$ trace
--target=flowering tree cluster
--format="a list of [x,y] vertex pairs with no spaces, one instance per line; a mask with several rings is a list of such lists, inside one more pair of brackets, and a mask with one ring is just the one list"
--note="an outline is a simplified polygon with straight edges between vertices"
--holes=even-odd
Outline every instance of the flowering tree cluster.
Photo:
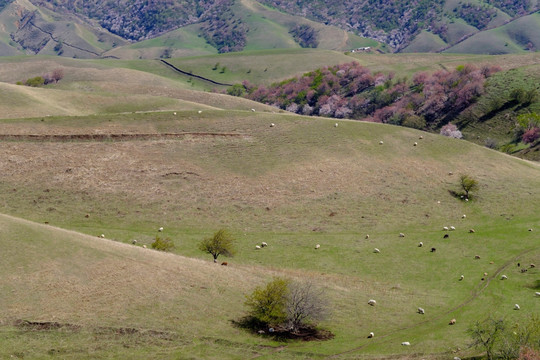
[[410,82],[406,79],[396,79],[394,74],[374,73],[355,62],[322,68],[268,87],[263,86],[257,87],[245,82],[246,95],[249,99],[275,106],[288,111],[306,115],[315,115],[340,118],[362,119],[375,122],[388,123],[418,128],[435,127],[448,121],[472,103],[483,93],[485,79],[499,69],[492,67],[477,68],[471,65],[460,66],[453,71],[441,70],[432,74],[416,73]]

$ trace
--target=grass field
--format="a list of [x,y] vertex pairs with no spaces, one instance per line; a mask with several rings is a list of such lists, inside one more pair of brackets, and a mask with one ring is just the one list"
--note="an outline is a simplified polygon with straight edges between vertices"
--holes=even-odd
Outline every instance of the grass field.
[[[538,311],[538,267],[521,274],[516,264],[540,264],[538,197],[540,166],[467,142],[399,127],[350,121],[320,118],[296,116],[238,98],[190,90],[186,83],[153,69],[153,63],[66,60],[35,59],[2,62],[0,81],[19,79],[32,71],[63,66],[66,76],[56,87],[36,89],[1,83],[8,100],[0,105],[14,116],[0,120],[0,245],[3,250],[0,265],[0,358],[106,359],[110,358],[271,359],[443,359],[478,355],[478,351],[468,348],[467,327],[490,315],[521,323]],[[328,297],[333,315],[320,325],[336,334],[333,339],[320,342],[282,341],[245,332],[231,323],[246,314],[245,296],[274,276],[313,281]],[[461,63],[465,59],[526,64],[537,58],[433,55],[416,64],[402,65],[415,56],[340,55],[339,59],[356,59],[405,74],[415,67],[429,69]],[[236,238],[237,254],[226,267],[213,264],[210,256],[197,250],[197,244],[220,228],[228,228]],[[480,188],[469,203],[453,197],[449,191],[457,191],[459,175],[467,173],[479,180]],[[169,254],[148,249],[160,226],[177,247]],[[251,53],[198,59],[201,70],[218,59],[224,65],[247,60]],[[45,117],[38,114],[59,104],[74,112]],[[443,226],[456,226],[445,240]],[[134,112],[134,107],[146,107],[151,112]],[[367,305],[368,299],[377,299],[377,307]],[[294,62],[301,50],[290,50]],[[426,315],[415,313],[418,306],[426,309]],[[270,246],[255,250],[263,240]],[[410,340],[410,348],[399,345]],[[512,309],[519,302],[521,311]],[[447,324],[454,317],[457,325]]]

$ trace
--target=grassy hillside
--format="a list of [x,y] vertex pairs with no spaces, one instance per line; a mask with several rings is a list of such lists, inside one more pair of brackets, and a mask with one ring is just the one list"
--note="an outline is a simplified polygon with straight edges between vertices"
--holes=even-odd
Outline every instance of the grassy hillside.
[[[540,263],[537,235],[539,205],[534,199],[540,184],[540,166],[471,143],[389,125],[342,121],[297,116],[242,99],[190,90],[197,87],[157,61],[83,60],[21,57],[0,60],[3,118],[0,123],[0,211],[18,218],[0,216],[0,239],[5,261],[0,262],[0,357],[37,358],[213,358],[242,359],[252,357],[287,359],[312,359],[334,357],[339,359],[403,357],[433,359],[471,356],[479,353],[468,347],[467,327],[491,314],[521,323],[536,312],[538,267],[522,274],[515,264]],[[179,67],[235,80],[250,67],[262,83],[275,81],[283,71],[298,73],[319,62],[347,62],[354,58],[381,71],[395,71],[398,76],[471,62],[501,63],[508,68],[538,62],[536,53],[524,56],[393,55],[359,54],[348,56],[336,52],[299,49],[213,56],[170,60]],[[231,325],[245,313],[244,296],[276,275],[315,282],[329,298],[333,315],[320,325],[336,334],[332,340],[315,343],[277,340],[248,333]],[[225,227],[236,237],[237,254],[226,267],[212,264],[210,256],[197,250],[198,242]],[[14,82],[61,66],[66,76],[58,84],[41,88],[18,87]],[[451,195],[458,190],[459,175],[466,173],[477,178],[481,187],[467,203]],[[176,247],[171,255],[148,249],[161,225]],[[513,78],[531,78],[537,66],[517,77],[511,71],[495,82],[502,92]],[[442,226],[456,226],[445,240]],[[217,63],[228,68],[223,74],[211,68]],[[270,245],[263,250],[254,249],[263,240]],[[366,304],[372,297],[379,303],[375,308]],[[425,316],[415,313],[419,306],[427,310]],[[401,347],[401,341],[411,341],[411,348]],[[451,318],[457,318],[456,326],[447,325]],[[513,311],[513,304],[520,303],[521,311]],[[115,242],[97,238],[101,234]],[[372,330],[376,338],[366,339]]]
[[[169,358],[177,354],[199,358],[244,358],[245,351],[274,358],[317,358],[340,354],[336,358],[354,358],[364,353],[376,357],[394,354],[421,354],[425,357],[465,347],[467,326],[491,313],[521,322],[535,311],[534,289],[537,269],[521,274],[514,263],[538,263],[540,254],[535,233],[526,230],[539,227],[536,202],[528,201],[539,187],[539,166],[461,141],[428,134],[420,141],[419,132],[391,126],[343,121],[335,129],[333,121],[259,112],[206,110],[108,116],[50,118],[46,120],[3,120],[0,125],[0,134],[73,134],[72,140],[38,142],[22,137],[1,141],[1,212],[80,231],[95,236],[86,237],[42,225],[28,224],[2,217],[1,241],[8,252],[8,263],[2,263],[3,312],[0,339],[2,354],[35,357],[58,351],[66,357],[106,357],[112,354],[141,358],[160,348],[154,357]],[[243,295],[275,274],[314,281],[325,290],[332,303],[333,316],[323,325],[336,334],[335,339],[317,344],[274,341],[248,334],[231,326],[230,321],[244,314]],[[229,228],[237,238],[238,255],[226,267],[216,266],[195,247],[199,240],[221,227]],[[175,253],[201,260],[193,260],[141,250],[140,245],[149,245],[161,225],[177,246]],[[451,196],[461,172],[477,177],[481,186],[474,200],[466,203]],[[161,134],[186,133],[176,139],[86,141],[81,134]],[[50,321],[83,327],[76,331],[65,328],[39,333],[17,325],[15,320]],[[138,239],[138,247],[109,244],[94,237],[102,233],[122,243]],[[136,328],[139,332],[107,338],[103,337],[119,328]],[[457,230],[445,241],[441,227],[455,225]],[[265,240],[270,246],[259,252],[253,246]],[[427,309],[425,316],[414,313],[418,305]],[[374,309],[365,303],[372,297],[379,303]],[[401,341],[411,341],[411,349],[402,349]],[[509,276],[507,283],[497,280],[503,272]],[[446,325],[451,318],[459,319],[455,327]],[[377,334],[373,341],[365,338],[371,330]],[[521,304],[521,312],[512,311],[513,303]],[[489,284],[479,279],[488,271]],[[467,349],[457,355],[472,354]]]

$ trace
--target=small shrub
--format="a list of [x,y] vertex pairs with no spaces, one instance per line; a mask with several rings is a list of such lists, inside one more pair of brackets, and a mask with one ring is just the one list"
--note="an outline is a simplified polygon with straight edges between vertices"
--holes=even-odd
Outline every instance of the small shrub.
[[540,128],[531,128],[531,129],[525,132],[522,137],[522,141],[527,144],[529,144],[534,143],[539,137],[540,139]]
[[36,77],[27,79],[24,85],[33,87],[37,87],[41,86],[45,84],[45,80],[42,76],[38,76]]
[[485,146],[488,148],[492,149],[496,149],[498,145],[496,140],[491,138],[487,138],[485,141]]
[[440,134],[444,136],[460,139],[463,137],[462,133],[459,131],[456,125],[449,123],[441,128]]
[[173,250],[175,246],[173,242],[168,238],[161,238],[158,236],[156,236],[155,240],[151,245],[152,248],[156,250],[165,251],[167,252]]

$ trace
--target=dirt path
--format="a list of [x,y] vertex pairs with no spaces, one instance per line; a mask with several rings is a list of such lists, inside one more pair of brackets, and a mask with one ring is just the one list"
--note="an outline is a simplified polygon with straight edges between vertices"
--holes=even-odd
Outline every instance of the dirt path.
[[135,134],[120,133],[118,134],[0,134],[0,140],[17,141],[46,142],[59,142],[82,141],[122,141],[145,140],[160,140],[179,139],[192,136],[193,137],[245,137],[245,134],[235,133],[194,132],[183,132],[181,133],[157,133]]
[[[479,297],[484,291],[492,280],[499,277],[500,273],[509,266],[514,263],[523,256],[529,253],[540,249],[540,247],[536,247],[524,251],[509,260],[497,269],[493,275],[487,278],[487,281],[481,281],[473,290],[469,298],[456,306],[440,314],[432,319],[420,322],[413,325],[407,326],[382,335],[377,335],[377,339],[384,339],[405,330],[410,330],[420,326],[435,322],[457,310],[461,309]],[[372,344],[384,344],[389,342],[392,340],[388,339],[380,342],[371,340],[363,345],[354,348],[349,350],[328,356],[327,359],[335,358],[340,356],[358,351]]]

